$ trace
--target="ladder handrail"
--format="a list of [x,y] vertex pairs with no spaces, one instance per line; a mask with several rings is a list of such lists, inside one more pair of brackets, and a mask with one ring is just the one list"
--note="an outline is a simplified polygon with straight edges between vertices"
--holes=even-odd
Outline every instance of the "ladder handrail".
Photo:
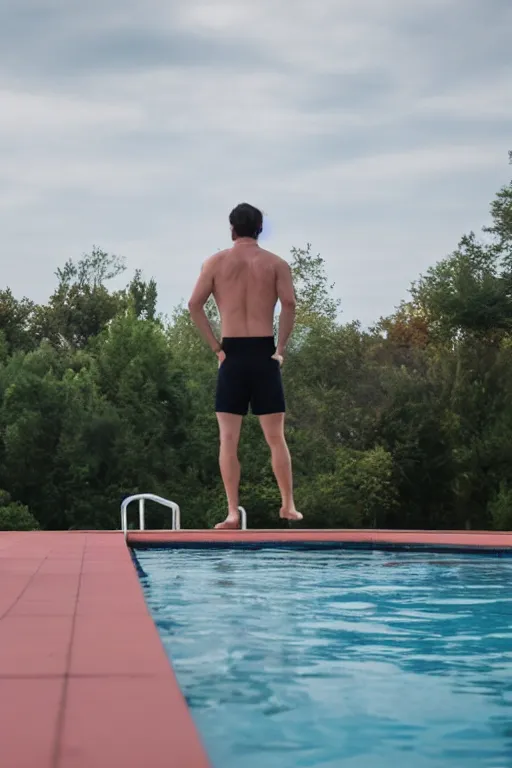
[[[150,493],[142,493],[129,496],[124,499],[121,505],[121,529],[126,537],[128,531],[127,518],[127,510],[130,503],[139,500],[139,530],[145,531],[145,501],[149,500],[171,509],[172,511],[172,530],[180,530],[181,526],[180,519],[180,508],[177,503],[154,494]],[[240,506],[238,508],[240,515],[240,526],[241,530],[247,530],[247,514],[244,507]]]
[[145,530],[145,501],[147,500],[155,502],[172,510],[172,530],[180,530],[180,508],[177,503],[154,494],[150,493],[143,493],[139,494],[135,494],[124,499],[121,505],[121,528],[126,537],[128,531],[127,518],[127,509],[130,503],[139,500],[139,530]]

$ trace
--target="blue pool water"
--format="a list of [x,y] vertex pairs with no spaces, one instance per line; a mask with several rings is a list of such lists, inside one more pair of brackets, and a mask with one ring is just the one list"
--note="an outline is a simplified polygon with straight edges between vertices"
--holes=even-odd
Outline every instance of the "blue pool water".
[[146,598],[214,768],[503,768],[512,766],[512,559],[485,556],[339,551],[247,550],[166,550],[138,551]]

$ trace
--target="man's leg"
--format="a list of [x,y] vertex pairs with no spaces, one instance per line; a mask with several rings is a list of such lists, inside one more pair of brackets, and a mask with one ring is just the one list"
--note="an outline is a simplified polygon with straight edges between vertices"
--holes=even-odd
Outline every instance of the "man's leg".
[[282,505],[279,517],[290,520],[300,520],[304,517],[296,510],[293,495],[293,484],[291,458],[284,434],[284,413],[260,415],[260,423],[266,440],[271,450],[272,466],[281,495]]
[[238,446],[243,416],[227,413],[217,413],[220,436],[220,446],[219,463],[228,503],[228,515],[225,521],[216,525],[216,529],[240,528],[240,517],[238,508],[239,500],[240,466],[238,458]]

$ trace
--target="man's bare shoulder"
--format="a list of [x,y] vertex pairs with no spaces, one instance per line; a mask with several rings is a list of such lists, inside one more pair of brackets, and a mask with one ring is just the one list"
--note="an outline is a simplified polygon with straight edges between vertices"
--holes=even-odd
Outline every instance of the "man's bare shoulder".
[[272,252],[262,248],[259,245],[259,253],[261,257],[273,263],[276,267],[287,263],[283,258]]
[[203,270],[212,270],[216,268],[223,260],[229,252],[229,249],[224,249],[226,250],[219,251],[206,258],[203,264]]
[[287,275],[290,271],[290,266],[288,261],[274,253],[269,251],[264,251],[264,252],[276,275],[276,277],[282,277]]

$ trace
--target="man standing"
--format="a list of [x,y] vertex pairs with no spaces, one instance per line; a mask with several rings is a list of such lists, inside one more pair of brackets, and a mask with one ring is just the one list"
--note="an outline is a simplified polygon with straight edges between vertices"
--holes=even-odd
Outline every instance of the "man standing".
[[[247,414],[249,405],[258,417],[272,456],[272,467],[283,499],[279,517],[289,520],[302,520],[302,515],[295,508],[290,454],[284,435],[285,402],[280,369],[287,343],[294,326],[296,303],[290,267],[284,260],[260,247],[257,242],[263,226],[262,212],[244,202],[232,210],[229,219],[234,247],[215,254],[205,262],[188,305],[192,319],[218,359],[219,366],[215,406],[220,432],[220,468],[228,503],[228,516],[217,528],[236,528],[240,526],[239,499],[240,465],[238,459],[238,446],[243,416]],[[215,298],[221,318],[221,343],[216,339],[203,307],[212,293]],[[276,348],[273,333],[274,310],[278,299],[281,304],[278,340]]]

